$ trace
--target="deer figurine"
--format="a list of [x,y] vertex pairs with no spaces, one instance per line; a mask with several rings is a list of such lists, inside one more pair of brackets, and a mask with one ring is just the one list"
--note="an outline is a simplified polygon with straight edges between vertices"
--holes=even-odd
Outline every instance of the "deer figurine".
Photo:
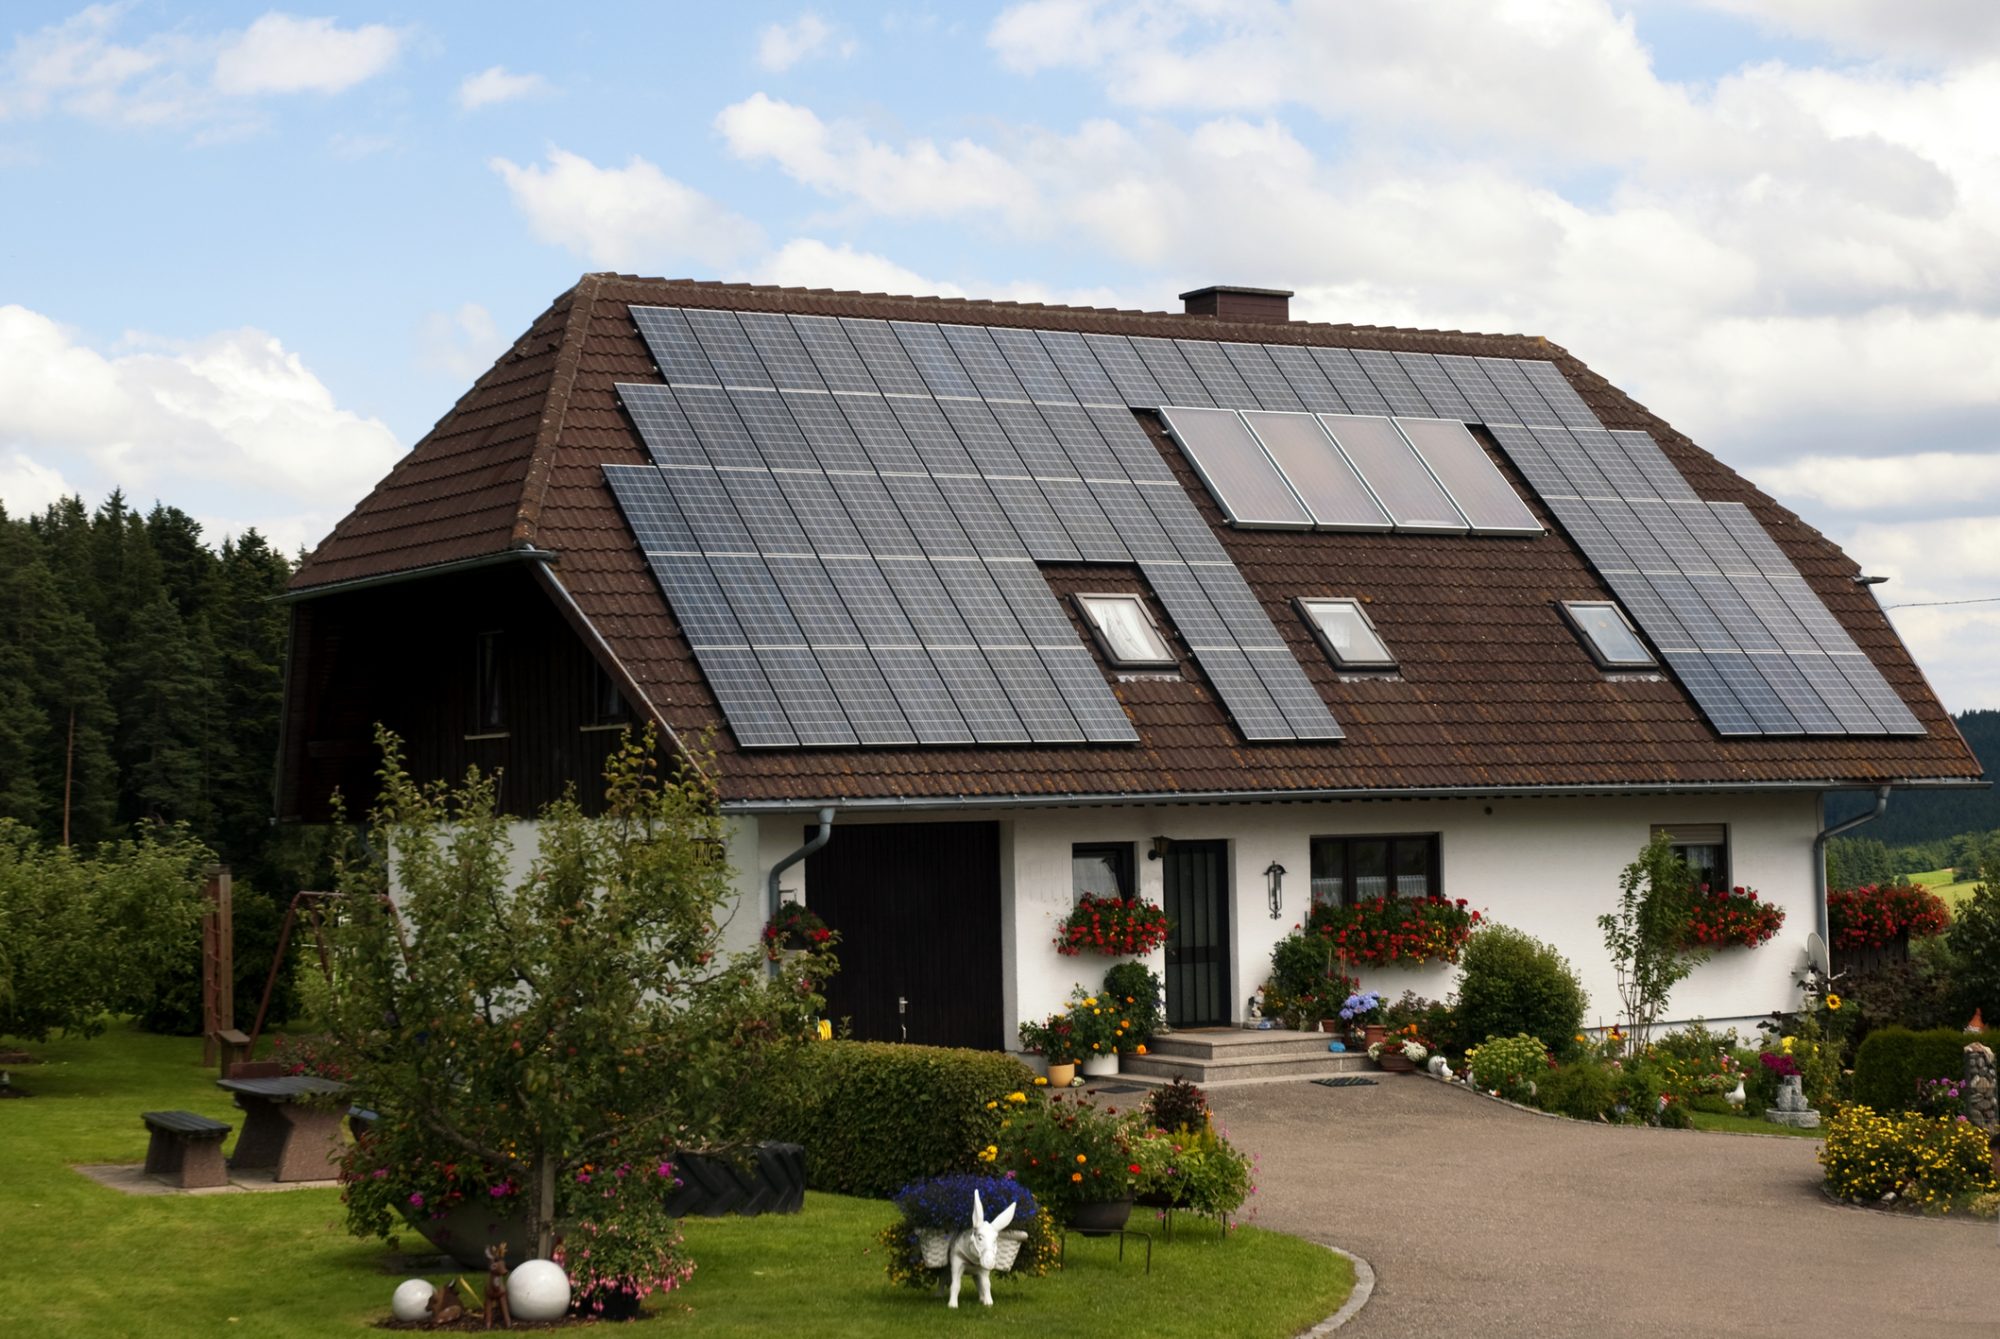
[[511,1317],[507,1291],[506,1243],[502,1242],[485,1247],[485,1253],[489,1262],[483,1312],[484,1328],[491,1329],[496,1308],[503,1328],[511,1328]]
[[981,1305],[992,1306],[990,1278],[996,1263],[999,1234],[1012,1221],[1017,1206],[1011,1203],[990,1222],[985,1218],[979,1193],[976,1189],[973,1194],[972,1222],[970,1227],[955,1234],[949,1246],[950,1282],[947,1306],[957,1309],[961,1282],[966,1268],[970,1265],[977,1277]]

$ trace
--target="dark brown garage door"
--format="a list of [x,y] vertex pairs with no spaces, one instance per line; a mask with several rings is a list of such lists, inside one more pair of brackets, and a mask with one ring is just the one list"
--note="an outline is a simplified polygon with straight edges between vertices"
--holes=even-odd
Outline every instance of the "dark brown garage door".
[[937,823],[835,826],[830,844],[806,860],[807,904],[841,935],[839,973],[826,989],[829,1016],[850,1021],[856,1038],[990,1049],[1002,1048],[999,845],[996,823]]

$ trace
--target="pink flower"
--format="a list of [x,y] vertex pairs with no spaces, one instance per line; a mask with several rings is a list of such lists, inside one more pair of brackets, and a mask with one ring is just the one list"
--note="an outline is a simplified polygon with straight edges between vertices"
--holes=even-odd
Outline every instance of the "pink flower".
[[420,1208],[424,1205],[425,1201],[424,1197],[421,1192],[413,1192],[408,1198],[408,1203],[414,1207]]

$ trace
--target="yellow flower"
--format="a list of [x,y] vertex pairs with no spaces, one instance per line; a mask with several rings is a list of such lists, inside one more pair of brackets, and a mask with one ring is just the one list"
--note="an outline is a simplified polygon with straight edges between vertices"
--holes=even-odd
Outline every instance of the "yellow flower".
[[1036,1076],[1033,1083],[1037,1086],[1046,1086],[1049,1080],[1044,1076]]
[[1087,1006],[1094,1006],[1098,1003],[1096,997],[1087,997],[1083,1003]]
[[831,1040],[833,1036],[833,1026],[830,1020],[823,1019],[818,1022],[817,1029],[818,1038],[823,1041]]
[[1141,1044],[1136,1047],[1136,1054],[1141,1055],[1147,1054],[1147,1047],[1143,1044]]
[[1784,1053],[1789,1054],[1793,1051],[1794,1041],[1792,1037],[1787,1036],[1782,1039],[1781,1046]]
[[1028,1100],[1024,1092],[1017,1091],[1008,1094],[1005,1100],[1011,1103],[1018,1104],[1023,1104]]
[[987,1110],[991,1110],[996,1109],[998,1105],[998,1101],[990,1101],[985,1104]]
[[1583,1043],[1587,1041],[1586,1035],[1582,1033],[1577,1033],[1574,1040],[1579,1043]]
[[1841,1008],[1842,1002],[1840,998],[1837,994],[1828,994],[1826,997],[1826,1006],[1831,1011],[1836,1011]]

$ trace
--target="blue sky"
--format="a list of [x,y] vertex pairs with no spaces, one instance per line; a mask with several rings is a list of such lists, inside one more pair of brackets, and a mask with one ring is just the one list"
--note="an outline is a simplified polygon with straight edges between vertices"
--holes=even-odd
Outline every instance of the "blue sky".
[[0,497],[16,513],[73,489],[94,500],[114,484],[188,508],[218,536],[253,524],[290,546],[316,540],[549,300],[589,269],[1164,308],[1187,286],[1229,281],[1298,289],[1294,313],[1320,319],[1540,333],[1568,347],[1888,576],[1891,611],[1950,707],[2000,707],[2000,604],[1930,604],[2000,595],[2000,155],[1984,128],[2000,122],[2000,5],[1971,0],[1449,0],[1407,5],[1257,0],[1042,0],[980,7],[599,4],[282,8],[135,3],[7,6],[0,44]]

